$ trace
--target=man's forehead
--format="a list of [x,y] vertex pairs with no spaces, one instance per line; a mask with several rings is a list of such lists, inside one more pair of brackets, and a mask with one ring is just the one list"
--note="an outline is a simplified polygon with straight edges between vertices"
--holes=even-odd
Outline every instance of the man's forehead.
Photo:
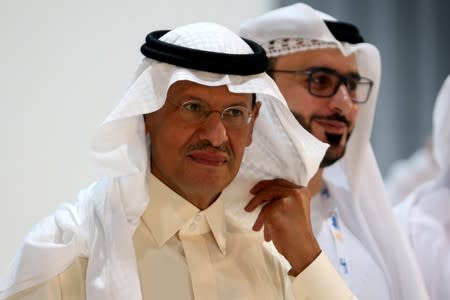
[[180,98],[182,99],[191,98],[199,100],[208,100],[210,97],[225,96],[238,100],[245,101],[252,98],[251,93],[234,93],[230,91],[226,85],[210,86],[186,80],[181,80],[183,81],[178,81],[172,84],[169,88],[167,95],[168,98]]
[[277,57],[276,62],[277,69],[286,67],[298,69],[304,69],[322,67],[332,69],[342,73],[349,73],[358,71],[357,67],[356,56],[355,54],[351,54],[345,57],[339,49],[331,48],[324,49],[320,49],[301,51],[286,55]]

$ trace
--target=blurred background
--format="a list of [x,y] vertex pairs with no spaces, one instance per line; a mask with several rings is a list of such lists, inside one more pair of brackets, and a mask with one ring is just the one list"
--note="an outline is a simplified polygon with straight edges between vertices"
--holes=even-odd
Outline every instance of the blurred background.
[[[183,24],[201,21],[214,21],[237,31],[241,23],[271,9],[296,2],[269,0],[187,1],[177,0],[153,1],[135,0],[126,2],[114,0],[80,1],[42,0],[1,0],[0,5],[0,123],[1,145],[0,166],[4,169],[0,176],[1,203],[0,208],[0,276],[4,272],[24,236],[34,223],[53,212],[61,202],[74,200],[78,191],[91,183],[94,178],[90,157],[89,143],[95,129],[119,100],[126,89],[141,58],[139,48],[148,32],[158,29],[169,29]],[[450,73],[450,1],[391,0],[341,1],[314,0],[305,2],[342,20],[357,24],[365,38],[380,49],[383,65],[381,91],[378,103],[372,141],[382,171],[385,175],[393,161],[407,157],[424,143],[431,129],[431,115],[435,97],[446,75]]]

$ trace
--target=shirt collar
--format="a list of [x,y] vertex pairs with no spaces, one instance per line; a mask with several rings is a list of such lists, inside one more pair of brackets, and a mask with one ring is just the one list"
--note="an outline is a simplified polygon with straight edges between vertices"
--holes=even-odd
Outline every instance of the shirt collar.
[[142,220],[152,233],[158,246],[161,247],[174,235],[180,231],[180,234],[191,235],[197,235],[211,231],[219,248],[223,254],[225,254],[226,244],[226,227],[223,200],[221,196],[206,209],[201,211],[195,206],[172,190],[152,174],[150,176],[150,200],[147,208],[142,216]]

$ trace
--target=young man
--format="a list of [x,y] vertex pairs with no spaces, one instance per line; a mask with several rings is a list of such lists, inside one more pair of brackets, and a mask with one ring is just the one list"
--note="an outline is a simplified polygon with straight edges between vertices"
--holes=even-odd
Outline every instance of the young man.
[[[322,162],[320,169],[309,183],[308,188],[313,196],[311,203],[312,234],[316,237],[317,253],[311,253],[310,260],[322,249],[332,262],[356,296],[361,299],[426,299],[426,293],[411,250],[394,219],[384,192],[383,183],[369,142],[380,77],[380,64],[379,53],[373,45],[364,43],[356,26],[339,21],[302,3],[297,4],[277,9],[247,22],[241,28],[240,32],[243,37],[253,39],[264,47],[270,59],[268,70],[282,92],[293,114],[300,124],[320,140],[330,145]],[[257,191],[263,195],[258,197],[267,199],[280,198],[294,188],[283,182],[264,182],[265,187]],[[288,158],[295,167],[295,159]]]
[[[67,205],[37,225],[27,238],[0,290],[0,298],[17,299],[291,299],[349,299],[353,296],[323,254],[319,254],[312,264],[309,260],[310,242],[302,234],[309,218],[309,199],[307,191],[299,189],[296,202],[273,201],[272,209],[263,213],[251,215],[242,210],[248,199],[248,187],[263,178],[284,177],[298,185],[304,185],[316,171],[326,147],[298,125],[289,110],[274,82],[264,72],[267,61],[263,49],[253,42],[245,41],[225,28],[211,23],[199,23],[180,27],[169,32],[159,31],[149,34],[141,50],[145,57],[137,77],[125,96],[99,129],[93,143],[95,158],[102,168],[104,178],[81,192],[75,205]],[[246,221],[256,219],[266,222],[270,220],[270,238],[287,263],[287,267],[281,264],[279,256],[264,244],[261,235],[246,229]],[[287,155],[303,163],[300,168],[289,170],[283,160]],[[303,214],[302,222],[288,222]],[[260,205],[253,200],[252,207]]]

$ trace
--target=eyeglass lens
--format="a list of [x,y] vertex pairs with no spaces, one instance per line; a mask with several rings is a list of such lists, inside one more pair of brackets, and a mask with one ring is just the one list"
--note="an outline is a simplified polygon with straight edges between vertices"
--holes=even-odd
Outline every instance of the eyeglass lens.
[[181,117],[186,121],[194,123],[199,123],[204,122],[211,113],[215,112],[219,113],[221,118],[222,122],[226,127],[235,128],[243,127],[249,123],[251,119],[251,113],[249,109],[243,106],[231,106],[226,108],[222,111],[211,110],[208,105],[200,101],[192,100],[186,102],[181,105],[179,109]]
[[370,80],[361,77],[357,75],[344,76],[337,73],[332,70],[321,69],[319,70],[309,70],[308,83],[309,92],[313,95],[321,97],[330,97],[336,94],[341,84],[345,85],[349,94],[353,101],[358,102],[365,102],[369,95],[372,83]]

